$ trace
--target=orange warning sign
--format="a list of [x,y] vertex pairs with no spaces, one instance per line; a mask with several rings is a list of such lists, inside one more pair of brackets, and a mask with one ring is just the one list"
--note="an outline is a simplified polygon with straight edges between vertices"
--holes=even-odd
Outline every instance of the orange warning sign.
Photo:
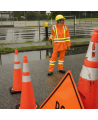
[[74,81],[70,71],[67,71],[67,72],[59,83],[48,97],[43,103],[40,107],[40,109],[82,109],[84,108],[80,97]]

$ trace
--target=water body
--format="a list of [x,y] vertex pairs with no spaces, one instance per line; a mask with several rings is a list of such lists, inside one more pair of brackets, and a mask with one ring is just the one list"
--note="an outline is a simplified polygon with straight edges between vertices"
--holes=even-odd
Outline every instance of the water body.
[[[50,56],[48,57],[50,58],[52,54],[53,50],[52,49],[48,49],[48,50],[32,51],[26,52],[19,52],[19,57],[21,64],[23,61],[23,57],[26,56],[27,56],[28,60],[28,61],[32,61],[32,62],[36,60],[39,60],[46,59],[46,55]],[[14,65],[14,53],[10,53],[8,54],[1,54],[0,65],[10,64],[13,63]],[[84,47],[74,47],[69,50],[67,50],[65,56],[71,55],[78,54],[86,53],[87,52],[88,46]],[[59,52],[58,55],[59,57]]]

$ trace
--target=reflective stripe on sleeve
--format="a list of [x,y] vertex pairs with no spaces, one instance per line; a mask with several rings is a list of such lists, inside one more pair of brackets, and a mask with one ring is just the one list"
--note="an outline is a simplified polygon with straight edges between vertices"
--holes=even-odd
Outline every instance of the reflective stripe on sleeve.
[[58,37],[57,38],[57,33],[56,24],[54,27],[55,35],[56,40]]

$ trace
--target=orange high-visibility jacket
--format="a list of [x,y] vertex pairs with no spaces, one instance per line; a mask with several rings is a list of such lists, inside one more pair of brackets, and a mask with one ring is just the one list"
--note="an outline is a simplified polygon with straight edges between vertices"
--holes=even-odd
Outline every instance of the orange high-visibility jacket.
[[66,50],[68,46],[69,48],[71,45],[70,37],[69,30],[65,24],[66,23],[62,24],[64,25],[58,26],[57,22],[54,26],[53,24],[52,30],[52,34],[50,35],[49,40],[52,39],[53,43],[53,49],[57,51],[59,51]]

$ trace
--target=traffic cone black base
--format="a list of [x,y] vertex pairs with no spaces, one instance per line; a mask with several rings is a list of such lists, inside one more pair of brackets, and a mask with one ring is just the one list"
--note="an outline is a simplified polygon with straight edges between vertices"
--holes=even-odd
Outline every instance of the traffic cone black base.
[[14,91],[13,92],[12,87],[10,87],[10,93],[13,94],[21,93],[21,91]]
[[[19,103],[17,106],[16,104],[16,109],[19,109],[20,105]],[[37,108],[35,109],[39,109],[40,106],[39,106],[37,102],[36,101]]]
[[19,103],[17,106],[16,104],[16,109],[19,109],[20,105]]

